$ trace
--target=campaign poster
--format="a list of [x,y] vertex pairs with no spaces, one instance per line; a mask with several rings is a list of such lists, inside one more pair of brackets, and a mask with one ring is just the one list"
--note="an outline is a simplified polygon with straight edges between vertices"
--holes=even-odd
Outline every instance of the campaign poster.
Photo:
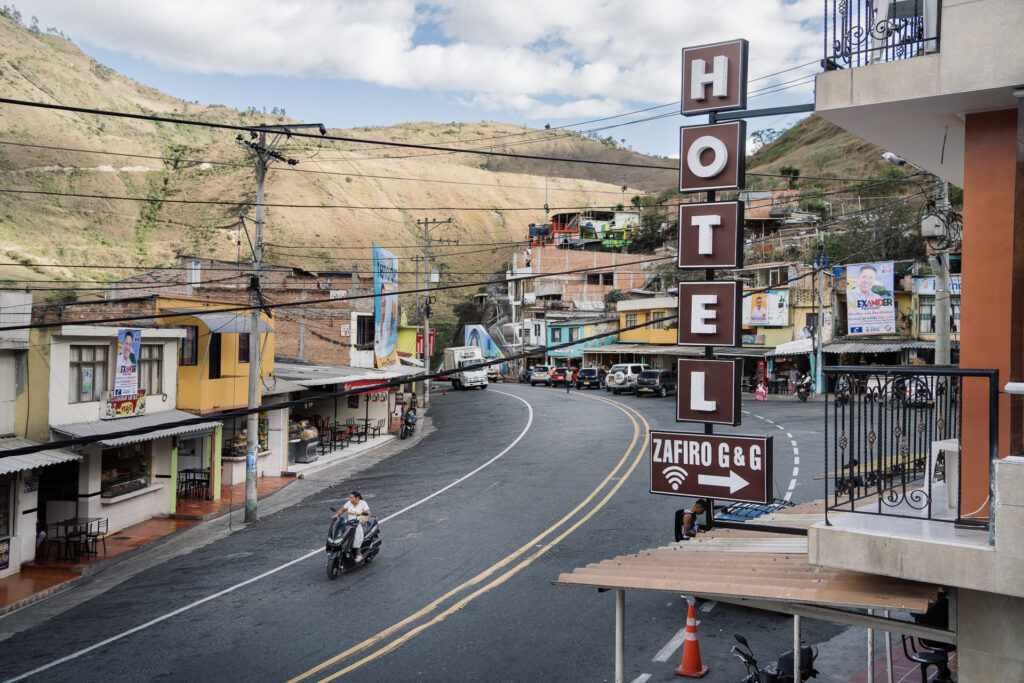
[[140,353],[140,329],[124,329],[118,331],[118,353],[116,361],[113,392],[114,396],[128,396],[138,393],[138,360]]
[[374,322],[375,326],[374,339],[374,348],[376,367],[381,369],[397,366],[399,362],[397,348],[399,315],[398,306],[398,259],[396,255],[373,244],[374,281]]
[[742,309],[743,315],[743,326],[747,327],[756,326],[787,326],[789,322],[789,289],[780,289],[779,290],[759,291],[744,294]]
[[894,262],[873,263],[849,265],[846,270],[847,324],[849,336],[888,334],[895,334]]

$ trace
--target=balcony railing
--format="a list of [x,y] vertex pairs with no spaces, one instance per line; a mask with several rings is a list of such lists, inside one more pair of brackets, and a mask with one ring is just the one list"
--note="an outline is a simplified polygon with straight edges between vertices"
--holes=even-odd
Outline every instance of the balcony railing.
[[987,527],[988,520],[965,519],[960,505],[962,463],[961,450],[962,400],[964,382],[987,382],[989,402],[989,463],[998,456],[997,437],[998,370],[919,366],[829,366],[823,368],[835,390],[825,398],[826,520],[830,511],[880,515],[942,521]]
[[905,59],[939,51],[941,0],[825,0],[824,53],[823,68],[832,70]]

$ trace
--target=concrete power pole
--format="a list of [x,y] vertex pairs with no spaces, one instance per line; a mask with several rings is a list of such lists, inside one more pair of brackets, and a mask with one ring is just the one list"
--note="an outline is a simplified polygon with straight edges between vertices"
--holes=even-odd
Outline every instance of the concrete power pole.
[[[316,128],[324,135],[327,129],[321,124],[302,124],[291,126],[259,126],[258,142],[245,141],[240,134],[237,139],[247,151],[255,166],[255,177],[257,185],[257,201],[254,237],[251,241],[253,261],[253,271],[250,282],[252,304],[249,339],[248,409],[253,410],[261,405],[261,388],[260,371],[262,360],[262,347],[260,341],[260,330],[262,301],[260,273],[263,256],[264,203],[266,174],[270,163],[275,160],[284,161],[294,166],[297,162],[288,160],[274,150],[284,135],[288,137],[290,129],[305,128]],[[257,521],[257,475],[256,464],[259,447],[259,415],[255,411],[247,414],[246,429],[246,490],[244,519],[246,523]],[[275,133],[268,147],[267,132]]]
[[[424,266],[425,280],[424,288],[426,291],[424,298],[423,333],[423,365],[425,374],[429,375],[431,371],[430,364],[429,332],[430,328],[429,321],[430,317],[432,300],[429,294],[431,275],[429,261],[429,250],[431,243],[458,244],[458,240],[437,239],[433,241],[429,235],[431,227],[444,224],[450,224],[453,219],[439,220],[425,219],[417,221],[417,225],[422,226],[424,230]],[[426,407],[429,403],[430,380],[425,378],[423,386],[423,406]]]

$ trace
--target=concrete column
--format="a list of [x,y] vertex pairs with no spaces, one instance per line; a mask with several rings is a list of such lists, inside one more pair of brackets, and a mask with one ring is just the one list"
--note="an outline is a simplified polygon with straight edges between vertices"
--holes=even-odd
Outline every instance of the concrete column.
[[978,683],[994,681],[1024,681],[1024,649],[1020,648],[1019,635],[1024,632],[1024,599],[999,594],[958,589],[957,613],[958,680],[962,683]]
[[213,500],[219,500],[221,497],[221,465],[222,455],[221,451],[222,447],[222,424],[218,424],[214,429],[212,437],[213,442],[211,471],[213,480],[212,489]]
[[177,437],[172,437],[172,443],[170,464],[169,495],[169,514],[173,515],[176,514],[177,486],[178,480],[178,460],[179,442]]

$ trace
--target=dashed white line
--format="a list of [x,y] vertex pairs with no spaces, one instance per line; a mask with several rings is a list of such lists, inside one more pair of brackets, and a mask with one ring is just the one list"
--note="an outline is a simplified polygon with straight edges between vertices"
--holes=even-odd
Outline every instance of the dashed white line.
[[775,424],[776,428],[780,430],[780,431],[784,431],[784,427],[781,427],[783,426]]
[[798,475],[799,471],[799,467],[794,465],[792,477],[795,479]]
[[792,433],[786,432],[786,436],[792,440],[793,438],[793,437]]
[[643,673],[634,679],[631,683],[645,683],[651,678],[651,674]]
[[652,660],[656,662],[666,662],[679,647],[683,644],[685,637],[685,627],[683,627],[669,640],[667,644],[656,653]]
[[800,464],[800,460],[799,456],[795,456],[794,459],[794,465],[798,465]]
[[704,612],[709,612],[717,605],[717,601],[709,600],[704,602],[700,609]]

